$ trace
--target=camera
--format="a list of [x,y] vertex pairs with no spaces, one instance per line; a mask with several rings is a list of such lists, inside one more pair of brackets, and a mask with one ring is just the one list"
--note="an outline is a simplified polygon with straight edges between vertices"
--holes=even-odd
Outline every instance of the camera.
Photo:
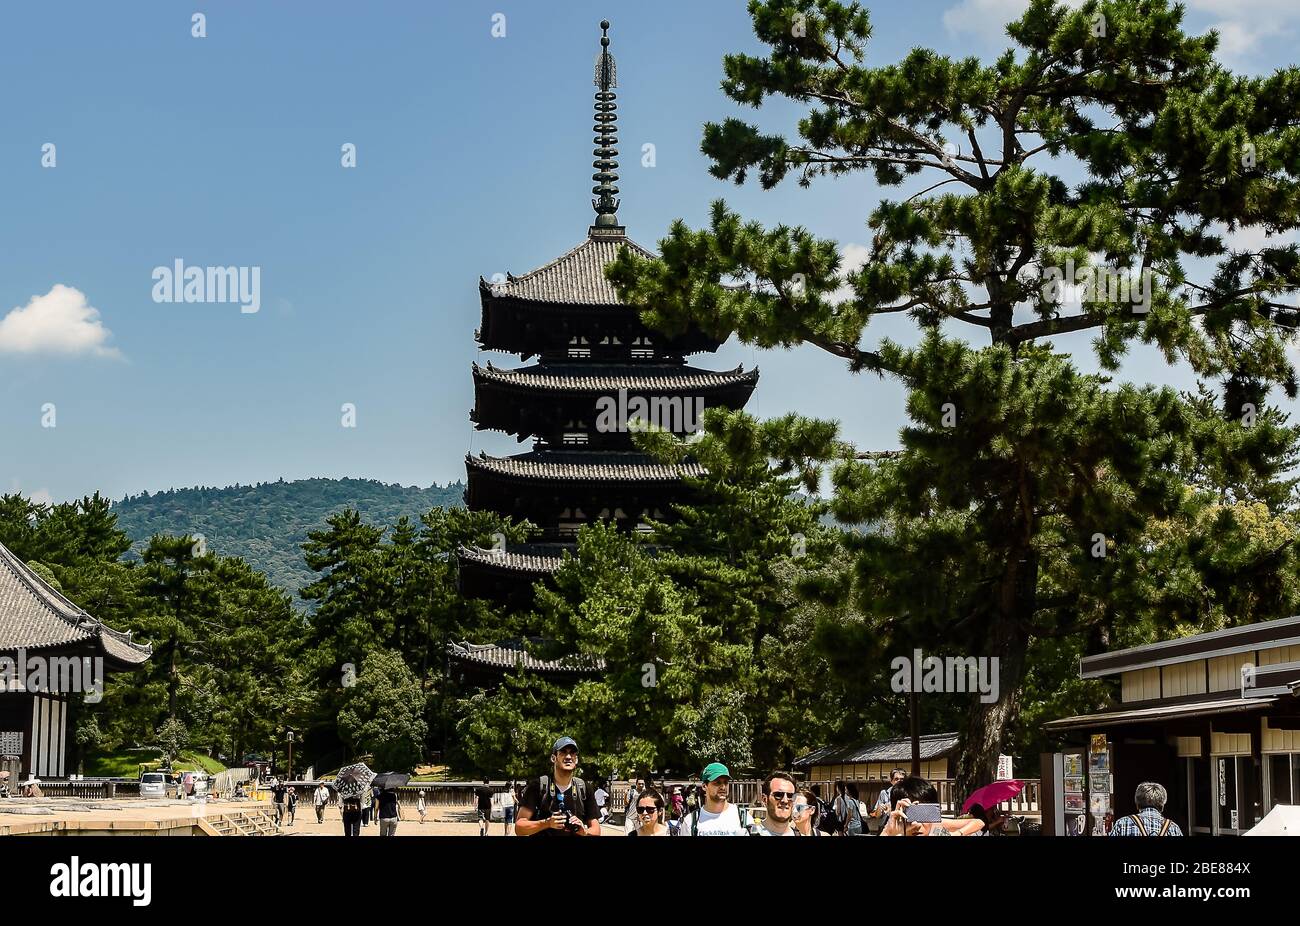
[[914,803],[905,808],[905,818],[908,823],[933,824],[941,822],[941,806],[936,803]]

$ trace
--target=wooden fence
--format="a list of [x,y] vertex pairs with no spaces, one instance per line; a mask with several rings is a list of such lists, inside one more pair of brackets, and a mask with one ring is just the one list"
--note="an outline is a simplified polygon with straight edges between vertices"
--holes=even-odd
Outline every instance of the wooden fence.
[[[81,780],[73,781],[69,780],[41,778],[39,788],[45,797],[66,797],[93,800],[98,799],[139,797],[139,781]],[[17,794],[17,789],[11,787],[11,792]]]
[[[475,791],[483,782],[459,781],[455,782],[414,782],[397,789],[402,805],[413,810],[423,790],[428,811],[458,811],[472,813],[477,803]],[[41,790],[47,797],[71,797],[84,799],[129,798],[139,797],[139,781],[82,780],[78,781],[42,779]],[[1011,813],[1035,815],[1040,812],[1040,780],[1028,779],[1021,793],[1000,806]],[[747,805],[754,803],[761,793],[761,781],[754,779],[735,779],[731,781],[730,796],[732,803]],[[964,796],[957,792],[955,780],[940,779],[935,781],[943,811],[949,814],[960,814]],[[625,782],[611,786],[607,808],[620,818],[627,802],[628,787]],[[885,781],[860,781],[853,783],[858,787],[860,799],[872,806]],[[316,782],[297,781],[292,783],[297,790],[300,809],[311,807]],[[653,781],[653,786],[668,798],[674,786],[685,787],[690,783],[684,780]],[[260,790],[248,786],[249,798],[270,800],[269,791],[264,787]],[[247,780],[233,775],[226,779],[226,786],[217,789],[218,796],[227,797],[235,780]],[[823,799],[833,799],[833,783],[821,782]],[[504,791],[509,784],[503,780],[488,783],[496,793]],[[16,782],[11,781],[11,792],[17,794]],[[174,794],[174,788],[168,788],[169,795]]]

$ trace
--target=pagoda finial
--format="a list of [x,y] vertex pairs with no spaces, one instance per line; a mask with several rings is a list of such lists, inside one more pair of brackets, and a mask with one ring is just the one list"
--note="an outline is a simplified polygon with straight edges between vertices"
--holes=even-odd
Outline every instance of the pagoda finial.
[[602,30],[601,51],[596,60],[594,82],[599,91],[595,95],[595,154],[593,180],[596,184],[592,190],[596,198],[591,201],[597,216],[593,229],[620,229],[616,213],[619,203],[618,198],[617,175],[616,94],[610,90],[618,85],[615,59],[608,50],[610,42],[608,35],[609,21],[603,20],[600,25]]

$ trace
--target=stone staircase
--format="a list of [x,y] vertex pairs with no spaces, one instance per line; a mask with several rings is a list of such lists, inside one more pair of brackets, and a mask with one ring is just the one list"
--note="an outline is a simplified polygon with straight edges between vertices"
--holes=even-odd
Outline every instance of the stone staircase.
[[232,810],[208,816],[207,821],[218,836],[279,836],[272,814],[261,810]]

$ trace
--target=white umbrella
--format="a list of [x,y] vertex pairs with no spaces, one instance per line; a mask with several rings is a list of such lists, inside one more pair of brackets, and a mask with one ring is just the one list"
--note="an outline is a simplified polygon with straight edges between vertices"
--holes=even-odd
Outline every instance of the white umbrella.
[[1278,804],[1261,820],[1254,827],[1242,835],[1248,836],[1300,836],[1300,806],[1292,805]]

